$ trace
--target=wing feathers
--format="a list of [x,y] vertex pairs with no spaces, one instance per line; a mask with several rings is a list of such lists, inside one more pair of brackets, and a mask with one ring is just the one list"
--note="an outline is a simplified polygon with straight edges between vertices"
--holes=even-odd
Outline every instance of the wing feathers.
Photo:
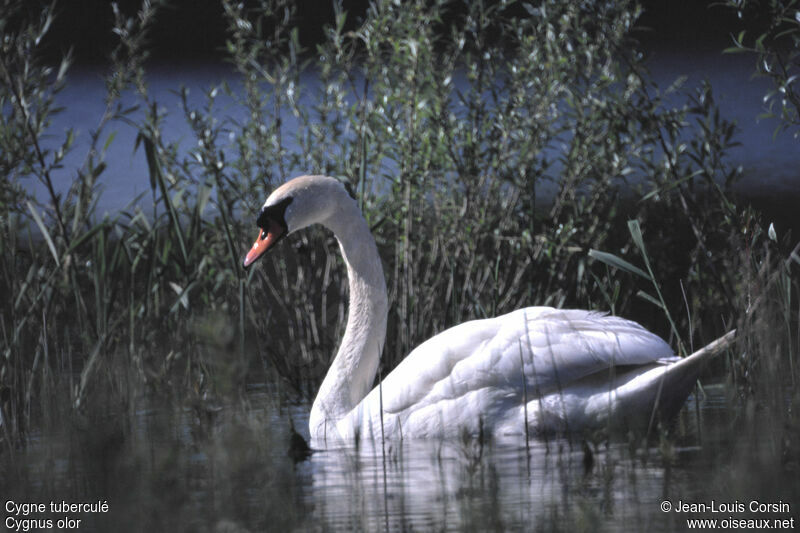
[[498,388],[504,396],[523,396],[523,379],[529,399],[564,388],[581,379],[614,366],[648,365],[672,355],[672,351],[663,340],[631,321],[594,312],[578,310],[561,310],[544,307],[533,307],[515,311],[497,318],[467,322],[438,334],[415,349],[383,382],[384,412],[397,415],[406,410],[416,410],[451,400],[488,387]]

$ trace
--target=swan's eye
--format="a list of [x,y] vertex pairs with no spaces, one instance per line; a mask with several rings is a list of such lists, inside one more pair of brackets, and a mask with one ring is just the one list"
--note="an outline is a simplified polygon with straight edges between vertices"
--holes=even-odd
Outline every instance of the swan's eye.
[[261,238],[262,240],[267,238],[267,232],[263,230],[262,231]]

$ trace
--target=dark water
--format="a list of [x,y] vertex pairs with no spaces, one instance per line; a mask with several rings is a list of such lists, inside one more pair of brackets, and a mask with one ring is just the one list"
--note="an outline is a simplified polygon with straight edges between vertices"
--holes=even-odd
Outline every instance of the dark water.
[[[779,121],[758,117],[763,114],[763,95],[771,88],[769,80],[752,77],[754,66],[752,58],[742,55],[724,55],[716,50],[652,50],[649,64],[655,82],[663,89],[682,76],[687,76],[683,87],[691,92],[705,80],[710,82],[722,117],[735,122],[738,129],[736,140],[741,144],[730,151],[729,164],[742,167],[742,179],[737,188],[744,196],[766,210],[793,212],[800,195],[800,147],[791,134],[774,135]],[[206,104],[206,92],[226,81],[235,93],[242,93],[237,75],[224,65],[157,65],[148,71],[149,92],[165,116],[164,137],[167,142],[176,142],[180,150],[187,151],[197,143],[184,116],[178,92],[182,86],[189,89],[188,105],[198,110]],[[55,117],[46,141],[54,148],[59,146],[67,129],[73,128],[76,134],[75,148],[64,162],[63,169],[55,172],[56,187],[63,191],[69,187],[87,151],[90,131],[97,126],[104,110],[105,89],[102,69],[82,67],[73,69],[66,87],[57,99],[65,110]],[[120,121],[107,128],[106,134],[114,132],[116,136],[106,155],[107,169],[101,178],[102,193],[98,204],[99,216],[119,210],[139,194],[149,192],[148,170],[143,152],[133,150],[136,130]],[[246,121],[248,111],[219,90],[215,106],[218,118],[230,117]],[[291,135],[297,124],[297,118],[287,111],[281,116],[288,148],[293,147]],[[301,81],[309,91],[300,93],[300,100],[310,104],[317,82],[310,73]],[[227,139],[218,140],[222,149],[235,147],[236,131],[230,130]],[[33,182],[28,185],[41,199],[46,197],[44,186]],[[292,168],[286,170],[289,176],[312,172],[316,169]],[[676,106],[686,102],[683,97],[670,99]],[[130,104],[140,103],[130,96]]]
[[[797,519],[798,498],[797,474],[770,459],[762,448],[770,445],[768,436],[736,446],[726,429],[733,418],[722,386],[709,386],[696,406],[692,398],[672,429],[672,444],[663,444],[656,435],[647,446],[632,436],[588,445],[593,453],[586,455],[582,442],[560,438],[479,442],[474,440],[417,441],[319,451],[297,464],[287,454],[290,418],[304,432],[308,405],[281,405],[276,395],[258,387],[243,402],[218,408],[140,409],[131,415],[72,420],[50,435],[35,435],[27,449],[2,454],[0,463],[4,526],[9,530],[44,524],[70,518],[74,531],[459,531],[684,531],[687,519]],[[665,500],[673,504],[713,503],[718,513],[662,512]],[[50,512],[50,504],[92,504],[86,511]],[[750,513],[752,501],[777,504],[772,512]],[[20,504],[45,504],[47,511],[30,510],[26,516]]]

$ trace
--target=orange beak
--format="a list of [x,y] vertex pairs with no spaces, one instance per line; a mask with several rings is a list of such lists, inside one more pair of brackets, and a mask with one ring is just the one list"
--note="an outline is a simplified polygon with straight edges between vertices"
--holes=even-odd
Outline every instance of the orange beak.
[[261,229],[254,244],[248,252],[242,265],[247,268],[273,246],[285,232],[285,229],[280,225],[270,220],[270,225],[268,229]]

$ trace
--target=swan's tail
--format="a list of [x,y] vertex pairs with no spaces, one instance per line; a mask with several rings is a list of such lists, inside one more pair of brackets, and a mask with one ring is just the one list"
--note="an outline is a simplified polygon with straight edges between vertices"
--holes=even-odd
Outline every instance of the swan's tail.
[[726,334],[670,366],[669,372],[676,368],[689,367],[696,367],[712,357],[730,347],[734,343],[736,330],[731,330]]
[[611,416],[611,420],[605,420],[613,425],[622,424],[626,427],[633,425],[650,429],[657,420],[667,420],[679,411],[695,384],[701,369],[708,360],[731,346],[735,338],[735,329],[690,355],[678,361],[656,367],[628,378],[621,376],[622,380],[628,380],[616,389],[613,398],[601,394],[591,400],[588,414],[599,423],[603,417],[600,410],[605,403],[605,413]]
[[729,348],[735,340],[736,329],[729,332],[688,356],[668,366],[659,379],[659,389],[654,400],[648,425],[648,433],[657,417],[668,419],[680,410],[695,384],[704,364],[713,357]]

